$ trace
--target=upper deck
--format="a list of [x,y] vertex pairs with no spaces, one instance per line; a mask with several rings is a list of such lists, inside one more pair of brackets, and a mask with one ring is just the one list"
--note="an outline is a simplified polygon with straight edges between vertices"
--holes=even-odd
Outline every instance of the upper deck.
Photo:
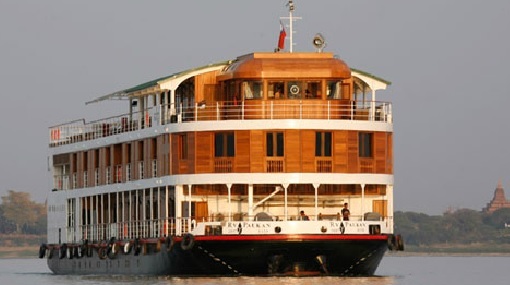
[[59,125],[50,128],[50,147],[53,147],[112,136],[128,132],[136,132],[140,130],[170,124],[186,124],[204,121],[239,120],[280,120],[293,119],[304,120],[308,119],[327,120],[368,121],[387,123],[392,123],[392,112],[391,103],[387,102],[327,101],[323,102],[319,101],[289,101],[272,102],[262,101],[257,102],[249,101],[238,102],[228,101],[217,102],[212,106],[196,104],[192,107],[186,107],[179,106],[175,115],[170,112],[164,112],[165,109],[175,109],[168,105],[150,107],[144,112],[125,113],[120,115],[87,122],[82,119]]
[[385,90],[389,82],[361,71],[351,69],[341,60],[329,53],[254,53],[239,57],[235,60],[206,66],[177,73],[98,98],[94,102],[111,99],[123,99],[129,101],[128,111],[115,116],[88,122],[82,119],[51,127],[49,131],[49,146],[53,147],[102,138],[128,132],[136,132],[144,129],[173,124],[187,124],[197,122],[210,122],[226,120],[237,120],[241,123],[247,120],[338,120],[392,123],[392,112],[391,103],[376,101],[375,90]]

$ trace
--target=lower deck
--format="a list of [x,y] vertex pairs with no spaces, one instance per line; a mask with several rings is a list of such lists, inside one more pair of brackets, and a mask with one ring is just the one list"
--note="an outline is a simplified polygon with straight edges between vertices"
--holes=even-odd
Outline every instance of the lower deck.
[[[247,232],[250,227],[259,230],[250,234],[274,234],[277,228],[283,234],[320,233],[337,233],[340,226],[349,227],[357,234],[370,234],[375,232],[385,234],[393,234],[393,224],[392,185],[331,185],[309,184],[228,184],[198,185],[171,185],[133,190],[102,193],[85,193],[81,191],[66,193],[59,191],[52,192],[49,200],[48,243],[79,243],[85,240],[97,241],[115,239],[156,238],[174,236],[180,236],[188,232],[198,235],[234,234],[243,226]],[[342,215],[346,203],[351,215]],[[81,194],[74,197],[70,194]],[[260,230],[266,227],[266,232]]]

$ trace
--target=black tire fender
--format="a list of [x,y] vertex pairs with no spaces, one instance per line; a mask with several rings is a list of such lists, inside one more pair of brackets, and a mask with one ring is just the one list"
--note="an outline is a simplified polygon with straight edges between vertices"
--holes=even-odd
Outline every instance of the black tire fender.
[[44,258],[46,254],[47,247],[46,244],[41,244],[40,248],[39,249],[39,258]]
[[181,249],[185,251],[190,250],[193,248],[195,240],[193,234],[189,233],[185,233],[182,237],[181,245]]

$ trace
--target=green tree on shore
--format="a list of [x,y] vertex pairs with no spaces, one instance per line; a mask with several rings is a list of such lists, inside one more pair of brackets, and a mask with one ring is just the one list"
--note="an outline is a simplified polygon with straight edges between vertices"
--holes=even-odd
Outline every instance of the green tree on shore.
[[421,213],[396,211],[394,216],[395,222],[395,232],[402,235],[408,245],[421,246],[457,244],[469,245],[470,244],[510,244],[510,228],[504,226],[510,224],[510,209],[501,209],[491,213],[482,212],[469,209],[460,209],[452,212],[447,212],[442,215],[435,215],[431,216]]
[[1,215],[0,220],[4,225],[4,233],[10,233],[5,231],[11,229],[14,224],[14,233],[21,234],[40,234],[46,232],[46,206],[35,202],[30,199],[30,194],[26,192],[17,192],[9,189],[8,195],[2,197],[2,203],[0,206],[0,213]]

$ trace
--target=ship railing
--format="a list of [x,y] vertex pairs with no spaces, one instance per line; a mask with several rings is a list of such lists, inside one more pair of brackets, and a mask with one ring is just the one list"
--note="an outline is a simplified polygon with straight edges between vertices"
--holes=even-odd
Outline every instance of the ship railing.
[[[260,212],[254,215],[250,215],[244,212],[234,213],[223,213],[219,212],[202,219],[202,221],[211,222],[228,222],[251,221],[271,221],[275,222],[296,221],[303,221],[304,219],[300,214],[288,215],[286,220],[283,214],[276,214],[269,212]],[[368,212],[362,215],[356,214],[351,214],[349,217],[349,221],[373,221],[388,222],[392,221],[392,216],[383,216],[377,213],[372,212]],[[305,213],[309,221],[346,221],[341,214],[339,210],[337,213],[321,213],[316,214]]]
[[353,120],[385,122],[392,123],[392,108],[391,103],[381,102],[338,100],[319,101],[311,100],[273,100],[269,101],[255,100],[248,100],[240,102],[226,101],[210,103],[203,101],[186,107],[182,104],[172,105],[162,105],[150,107],[142,111],[129,113],[97,120],[86,123],[84,119],[76,120],[49,128],[50,148],[68,144],[91,140],[168,124],[204,121],[237,120],[256,120],[260,119],[269,120],[292,119]]
[[71,185],[70,182],[70,176],[68,175],[54,175],[53,177],[53,181],[54,189],[57,190],[69,190]]
[[[81,237],[76,240],[86,240],[99,241],[108,240],[112,238],[119,239],[150,238],[155,238],[172,236],[182,232],[191,230],[191,224],[195,224],[195,222],[192,223],[192,219],[184,218],[179,219],[171,218],[167,219],[139,220],[132,221],[109,223],[104,223],[85,225],[79,226]],[[182,230],[177,228],[178,225],[183,226]],[[179,220],[186,221],[184,222],[179,222]],[[68,233],[72,230],[69,228]]]
[[[299,215],[289,215],[286,221],[283,216],[264,212],[260,212],[250,217],[247,213],[234,213],[229,216],[227,213],[217,213],[204,217],[189,217],[132,221],[83,225],[76,227],[66,227],[62,237],[62,243],[79,243],[88,240],[89,242],[98,243],[108,241],[113,238],[117,240],[132,240],[136,238],[158,238],[174,236],[179,236],[185,233],[193,231],[199,223],[208,223],[248,221],[269,221],[276,222],[299,221],[306,221]],[[383,216],[377,213],[368,212],[363,215],[351,215],[348,221],[374,221],[385,222],[387,227],[393,228],[393,216]],[[316,215],[307,213],[308,221],[345,221],[342,217],[340,213],[332,213],[324,214],[320,213]],[[53,232],[59,232],[56,228]]]

